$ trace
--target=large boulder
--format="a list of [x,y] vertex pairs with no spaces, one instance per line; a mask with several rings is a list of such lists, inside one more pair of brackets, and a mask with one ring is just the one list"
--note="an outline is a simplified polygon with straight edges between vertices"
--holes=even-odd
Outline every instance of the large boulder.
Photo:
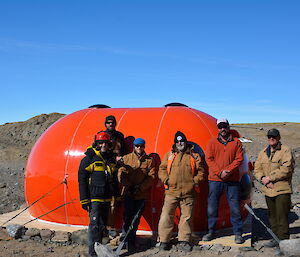
[[9,235],[10,236],[16,239],[20,238],[25,234],[26,228],[24,226],[17,224],[11,224],[6,227],[7,232]]
[[285,254],[283,255],[290,256],[300,256],[300,238],[296,238],[298,239],[292,239],[284,240],[280,241],[280,250]]
[[54,233],[55,232],[49,229],[43,229],[41,230],[40,231],[40,235],[43,241],[47,241],[51,240],[52,236],[53,238]]

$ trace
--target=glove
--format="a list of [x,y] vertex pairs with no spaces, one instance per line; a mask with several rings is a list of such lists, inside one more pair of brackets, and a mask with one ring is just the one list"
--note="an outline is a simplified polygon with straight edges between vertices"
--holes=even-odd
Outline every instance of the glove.
[[82,208],[86,211],[89,212],[91,208],[91,204],[89,203],[85,203],[87,204],[82,204]]

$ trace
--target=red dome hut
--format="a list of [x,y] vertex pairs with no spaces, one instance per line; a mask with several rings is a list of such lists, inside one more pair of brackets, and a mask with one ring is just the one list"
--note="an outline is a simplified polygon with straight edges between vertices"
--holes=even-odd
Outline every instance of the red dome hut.
[[[77,177],[78,167],[87,147],[91,145],[95,134],[99,131],[104,129],[104,121],[106,116],[113,115],[117,118],[117,129],[124,134],[128,152],[132,149],[132,138],[143,137],[146,141],[146,152],[154,157],[158,166],[165,153],[171,149],[175,132],[179,130],[185,133],[188,139],[201,149],[205,150],[208,140],[217,135],[216,119],[207,114],[183,105],[175,106],[171,104],[161,108],[110,108],[106,106],[93,106],[65,116],[59,120],[46,130],[36,143],[32,150],[27,163],[25,178],[25,195],[28,206],[33,203],[42,196],[46,196],[29,208],[30,213],[34,218],[49,213],[40,218],[46,221],[70,225],[88,225],[88,216],[86,211],[82,210],[79,200],[79,195]],[[162,183],[157,179],[153,186],[150,200],[143,215],[139,229],[145,232],[156,231],[163,202],[164,190]],[[207,226],[207,183],[202,183],[201,192],[197,195],[197,199],[194,217],[194,231],[204,231]],[[221,203],[218,227],[230,227],[228,206],[224,195]],[[122,221],[122,212],[118,218],[118,227]]]

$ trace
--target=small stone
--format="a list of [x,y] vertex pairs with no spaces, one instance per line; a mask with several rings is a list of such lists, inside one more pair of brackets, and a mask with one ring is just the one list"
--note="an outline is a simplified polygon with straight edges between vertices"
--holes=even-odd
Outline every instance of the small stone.
[[110,242],[110,238],[108,237],[103,237],[102,240],[102,244],[106,245],[107,244]]
[[222,244],[217,244],[213,245],[210,249],[210,250],[218,252],[223,252],[224,247],[223,246]]
[[199,251],[203,250],[202,246],[198,245],[196,245],[193,247],[193,251]]
[[56,231],[54,235],[51,240],[52,242],[56,242],[65,243],[69,241],[70,239],[71,233],[63,231]]
[[0,184],[0,188],[6,188],[7,184],[6,186],[6,183],[1,182]]
[[210,250],[212,247],[212,245],[200,245],[201,249],[204,250]]
[[113,246],[118,246],[120,242],[120,236],[117,236],[117,237],[111,240],[110,241],[110,245]]
[[28,229],[25,234],[27,236],[32,237],[39,236],[40,234],[40,230],[36,228],[28,228]]
[[40,231],[40,235],[43,241],[46,241],[51,240],[52,236],[53,238],[54,231],[53,231],[49,229],[43,229]]
[[47,252],[45,253],[54,252],[53,248],[51,247],[50,247],[44,252]]
[[87,229],[83,230],[79,230],[72,233],[71,237],[71,241],[80,245],[86,245],[88,244],[87,237],[88,237],[87,234]]
[[0,241],[7,241],[13,239],[7,232],[4,228],[0,227]]
[[24,251],[22,250],[13,250],[13,254],[18,255],[24,256]]
[[39,236],[35,236],[31,238],[34,239],[32,240],[39,242],[41,241],[41,237]]
[[223,246],[223,250],[224,252],[232,250],[231,249],[231,247],[229,246]]
[[26,241],[30,239],[30,236],[24,235],[22,237],[22,241]]

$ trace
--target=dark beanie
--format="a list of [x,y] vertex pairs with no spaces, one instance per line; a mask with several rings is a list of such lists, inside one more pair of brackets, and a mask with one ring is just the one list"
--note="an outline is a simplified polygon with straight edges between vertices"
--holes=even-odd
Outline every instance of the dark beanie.
[[181,131],[177,131],[175,135],[174,140],[175,143],[179,141],[179,140],[182,141],[187,142],[187,139],[185,135]]
[[105,122],[105,123],[109,121],[113,121],[116,125],[116,120],[115,116],[111,115],[110,115],[106,117]]

